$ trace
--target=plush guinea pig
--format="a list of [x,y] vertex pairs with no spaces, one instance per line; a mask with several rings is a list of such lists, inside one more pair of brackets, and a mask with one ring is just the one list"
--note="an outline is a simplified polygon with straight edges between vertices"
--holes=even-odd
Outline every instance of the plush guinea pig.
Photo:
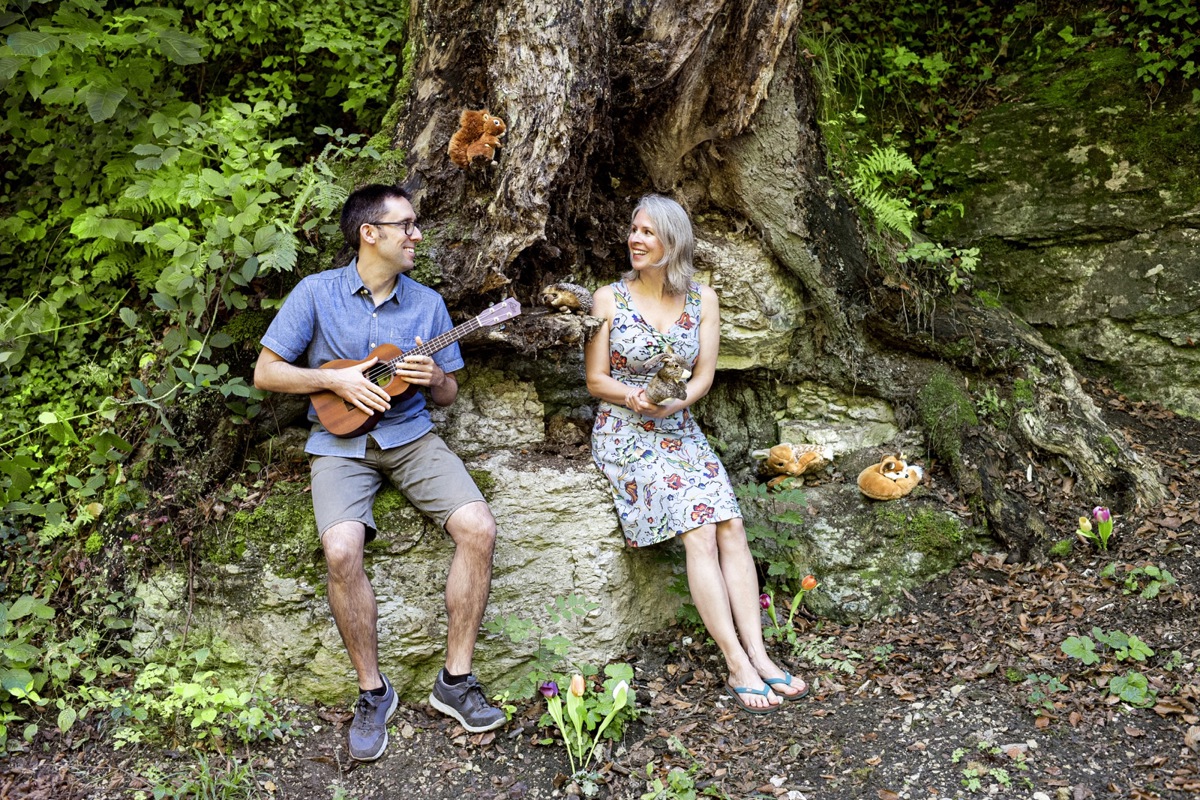
[[867,497],[878,500],[893,500],[907,495],[923,479],[923,471],[921,467],[907,464],[899,454],[886,456],[880,463],[869,466],[860,473],[857,480],[860,489]]

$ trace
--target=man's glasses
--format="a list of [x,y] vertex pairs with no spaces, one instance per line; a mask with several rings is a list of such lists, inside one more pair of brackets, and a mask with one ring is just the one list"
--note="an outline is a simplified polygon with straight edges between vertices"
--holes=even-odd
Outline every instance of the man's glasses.
[[402,221],[375,221],[367,223],[368,224],[379,226],[400,226],[405,236],[411,236],[418,226],[415,220],[406,220]]

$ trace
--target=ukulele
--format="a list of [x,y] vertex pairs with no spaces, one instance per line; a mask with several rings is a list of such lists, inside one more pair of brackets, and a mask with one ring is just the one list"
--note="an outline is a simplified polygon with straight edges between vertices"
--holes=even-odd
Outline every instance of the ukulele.
[[[397,367],[406,355],[430,355],[447,347],[480,328],[495,325],[521,314],[521,306],[515,298],[509,298],[485,310],[476,317],[404,353],[393,344],[382,344],[375,348],[365,360],[338,359],[321,365],[322,370],[355,366],[375,357],[380,360],[363,373],[367,378],[383,388],[393,398],[405,396],[417,389],[396,375]],[[377,411],[370,413],[362,411],[332,391],[322,390],[309,395],[321,424],[336,437],[349,438],[365,434],[374,428],[385,412]]]

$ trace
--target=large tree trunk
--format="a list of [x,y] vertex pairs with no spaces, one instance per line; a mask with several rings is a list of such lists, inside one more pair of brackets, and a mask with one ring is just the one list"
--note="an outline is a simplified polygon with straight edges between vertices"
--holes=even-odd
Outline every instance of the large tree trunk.
[[[1003,431],[959,423],[951,470],[964,496],[983,512],[991,530],[1021,556],[1038,553],[1050,527],[1011,476],[1062,464],[1082,505],[1118,493],[1128,506],[1158,499],[1162,491],[1152,468],[1103,422],[1066,362],[1032,330],[1007,314],[949,302],[925,303],[915,318],[906,284],[884,279],[884,270],[868,256],[855,211],[827,175],[812,80],[795,44],[800,0],[577,0],[430,0],[417,3],[411,20],[416,59],[394,145],[407,152],[409,178],[432,257],[443,273],[439,288],[452,307],[472,312],[509,293],[534,306],[544,284],[565,279],[596,284],[610,281],[623,268],[625,231],[631,207],[647,190],[670,194],[687,206],[702,232],[751,231],[775,260],[793,274],[811,312],[811,342],[797,351],[780,378],[818,380],[858,393],[877,394],[918,419],[917,398],[937,370],[968,386],[974,379],[1021,380],[1032,396]],[[462,108],[485,108],[508,121],[498,168],[463,171],[449,162],[446,149]],[[520,343],[527,351],[556,345],[526,339]]]

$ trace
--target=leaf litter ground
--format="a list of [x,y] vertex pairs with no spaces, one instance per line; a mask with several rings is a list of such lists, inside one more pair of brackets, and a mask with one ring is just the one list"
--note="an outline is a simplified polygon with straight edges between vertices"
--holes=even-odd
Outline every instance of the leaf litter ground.
[[[721,663],[713,645],[680,628],[636,643],[625,657],[635,667],[640,717],[602,759],[599,797],[642,798],[655,780],[676,790],[657,797],[786,798],[790,800],[1004,797],[1055,800],[1180,798],[1200,795],[1200,639],[1195,602],[1200,585],[1195,556],[1200,530],[1200,423],[1099,387],[1096,396],[1110,422],[1161,466],[1169,499],[1160,506],[1117,520],[1116,536],[1107,555],[1079,545],[1060,562],[1007,564],[1003,555],[980,554],[907,601],[901,614],[855,626],[806,619],[802,639],[816,659],[791,659],[787,666],[814,684],[812,696],[761,718],[739,713],[721,691]],[[424,705],[402,706],[391,723],[391,745],[380,762],[354,765],[344,753],[349,713],[341,708],[294,707],[295,736],[280,744],[210,758],[214,769],[249,764],[254,779],[243,796],[288,799],[476,798],[518,800],[572,796],[562,745],[539,744],[550,732],[537,727],[542,705],[530,704],[498,732],[473,736]],[[0,799],[146,798],[165,777],[185,774],[193,760],[183,753],[145,748],[115,751],[79,725],[70,735],[47,734],[0,764]],[[1088,667],[1060,650],[1069,637],[1093,636],[1093,629],[1135,635],[1156,653],[1143,662],[1115,659],[1113,650],[1097,644],[1100,661]],[[1040,507],[1066,536],[1083,510],[1069,505],[1065,495],[1040,497]],[[1147,566],[1168,570],[1177,582],[1148,597]],[[1123,685],[1132,704],[1111,691]]]

